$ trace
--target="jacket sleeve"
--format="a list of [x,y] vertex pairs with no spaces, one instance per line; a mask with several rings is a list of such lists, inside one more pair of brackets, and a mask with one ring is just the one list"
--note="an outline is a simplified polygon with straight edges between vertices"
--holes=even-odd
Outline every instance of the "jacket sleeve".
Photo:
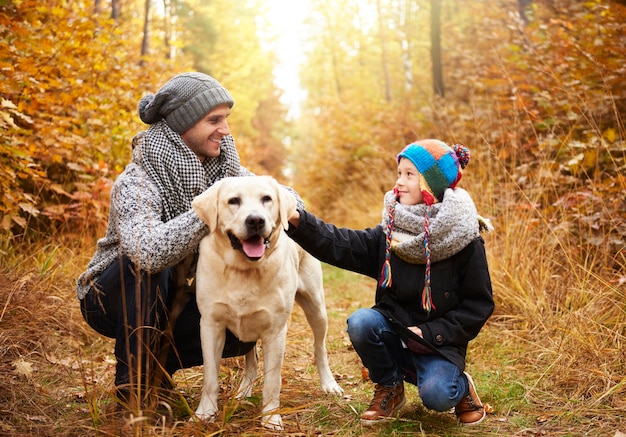
[[382,227],[355,230],[344,228],[339,228],[332,224],[326,223],[308,211],[300,210],[300,220],[297,228],[290,226],[287,234],[304,249],[322,262],[374,278],[378,277],[381,263],[379,262],[381,246],[380,240],[382,233]]
[[143,270],[155,272],[174,265],[198,247],[200,240],[209,232],[208,228],[192,209],[166,222],[162,222],[163,201],[156,187],[145,178],[138,176],[132,176],[123,179],[119,179],[119,183],[114,185],[111,195],[110,226],[117,226],[119,231],[120,245],[120,250]]
[[432,320],[418,325],[423,331],[424,338],[432,344],[438,346],[453,346],[464,345],[477,336],[481,329],[493,312],[494,306],[491,283],[484,246],[483,238],[478,238],[466,248],[459,255],[463,257],[460,261],[462,265],[459,290],[460,296],[460,302],[455,308]]

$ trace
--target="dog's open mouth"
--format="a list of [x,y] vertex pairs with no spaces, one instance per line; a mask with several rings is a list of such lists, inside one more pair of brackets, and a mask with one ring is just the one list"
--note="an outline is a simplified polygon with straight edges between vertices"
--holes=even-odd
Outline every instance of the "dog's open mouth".
[[269,239],[265,239],[258,235],[253,236],[245,240],[241,240],[231,233],[228,234],[233,249],[240,250],[251,260],[258,260],[263,257],[265,251],[269,244]]

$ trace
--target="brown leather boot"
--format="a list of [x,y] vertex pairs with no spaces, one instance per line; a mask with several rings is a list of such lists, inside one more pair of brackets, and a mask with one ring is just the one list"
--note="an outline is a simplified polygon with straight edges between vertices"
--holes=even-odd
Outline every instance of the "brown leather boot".
[[481,422],[486,416],[486,411],[479,397],[478,397],[474,383],[470,375],[466,372],[464,372],[467,378],[469,386],[469,392],[459,403],[455,408],[455,413],[461,425],[475,425]]
[[361,415],[361,423],[364,425],[372,425],[388,418],[396,416],[399,411],[404,405],[406,400],[404,390],[404,384],[400,383],[397,387],[386,387],[379,384],[375,385],[375,393],[368,409]]

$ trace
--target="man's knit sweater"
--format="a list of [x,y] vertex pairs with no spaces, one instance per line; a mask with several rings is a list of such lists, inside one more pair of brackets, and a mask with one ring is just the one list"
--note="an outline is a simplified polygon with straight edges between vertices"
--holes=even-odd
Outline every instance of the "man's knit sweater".
[[[112,189],[108,226],[104,237],[98,241],[96,252],[84,273],[77,279],[77,298],[82,299],[102,272],[123,255],[128,256],[141,270],[149,272],[158,272],[175,265],[197,248],[200,241],[209,232],[208,228],[192,209],[166,222],[163,221],[164,205],[168,199],[163,199],[156,186],[150,179],[142,168],[132,162],[117,179]],[[249,171],[241,167],[240,176],[251,175]]]

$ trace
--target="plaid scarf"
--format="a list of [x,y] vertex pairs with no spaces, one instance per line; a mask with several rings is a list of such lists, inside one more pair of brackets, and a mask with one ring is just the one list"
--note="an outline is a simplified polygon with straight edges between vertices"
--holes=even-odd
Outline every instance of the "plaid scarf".
[[144,169],[158,189],[162,197],[166,202],[163,210],[165,222],[191,209],[192,200],[218,180],[226,177],[239,175],[241,170],[240,161],[232,136],[226,136],[222,138],[220,156],[213,158],[208,158],[202,163],[195,154],[183,142],[181,136],[170,128],[163,120],[151,125],[149,129],[136,139],[133,154],[133,161]]

